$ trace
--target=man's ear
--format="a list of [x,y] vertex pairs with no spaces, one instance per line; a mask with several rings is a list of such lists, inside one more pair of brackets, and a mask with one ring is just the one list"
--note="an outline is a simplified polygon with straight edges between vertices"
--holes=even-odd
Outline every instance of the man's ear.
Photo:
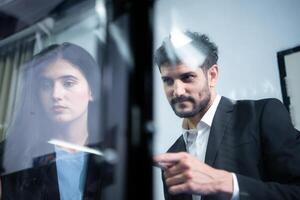
[[208,81],[209,87],[215,87],[218,79],[218,73],[219,75],[218,66],[219,65],[215,64],[213,65],[209,68],[207,73],[208,75]]

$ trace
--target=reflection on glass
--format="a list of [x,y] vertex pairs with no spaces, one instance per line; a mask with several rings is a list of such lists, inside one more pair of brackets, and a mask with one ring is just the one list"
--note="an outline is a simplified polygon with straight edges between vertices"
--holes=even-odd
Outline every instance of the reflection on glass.
[[169,64],[176,65],[178,61],[182,61],[188,65],[189,66],[196,68],[199,66],[203,65],[206,57],[208,53],[209,53],[207,49],[196,44],[195,43],[192,39],[192,35],[188,32],[184,33],[180,31],[175,29],[176,30],[172,31],[169,37],[165,38],[164,42],[165,52],[167,57],[170,58],[171,63]]
[[99,110],[97,101],[99,89],[99,69],[97,63],[87,51],[76,45],[69,43],[64,43],[60,45],[52,45],[45,49],[24,66],[22,77],[22,87],[15,116],[8,130],[8,136],[3,145],[2,166],[2,199],[82,199],[86,197],[95,198],[100,196],[102,186],[106,184],[110,176],[104,169],[104,162],[102,162],[102,155],[99,134]]

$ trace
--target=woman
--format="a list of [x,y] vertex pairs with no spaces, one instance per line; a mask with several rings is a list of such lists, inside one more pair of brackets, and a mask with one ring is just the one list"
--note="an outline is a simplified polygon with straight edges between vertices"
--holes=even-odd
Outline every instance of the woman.
[[[64,43],[60,45],[53,45],[47,48],[37,55],[24,67],[23,86],[14,120],[8,130],[8,136],[5,142],[3,161],[3,169],[2,186],[3,199],[81,199],[87,197],[98,197],[104,178],[99,175],[104,171],[97,161],[102,160],[100,156],[78,151],[78,146],[90,146],[99,147],[99,138],[96,133],[99,120],[95,101],[97,100],[99,89],[99,69],[92,56],[79,46],[69,43]],[[63,141],[61,145],[53,145],[53,141]],[[66,147],[65,144],[72,144]]]

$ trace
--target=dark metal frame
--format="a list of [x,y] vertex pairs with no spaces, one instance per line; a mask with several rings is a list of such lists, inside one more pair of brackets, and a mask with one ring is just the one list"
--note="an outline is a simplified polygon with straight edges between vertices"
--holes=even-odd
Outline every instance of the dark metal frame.
[[[152,15],[154,0],[107,0],[108,16],[108,23],[114,24],[122,29],[122,33],[127,40],[132,60],[129,63],[122,59],[118,48],[111,37],[109,27],[107,31],[107,35],[106,60],[102,69],[102,75],[103,81],[102,94],[103,98],[109,96],[113,102],[104,102],[104,108],[108,118],[115,117],[122,128],[116,131],[125,131],[117,135],[123,137],[116,140],[121,141],[124,146],[119,150],[126,150],[123,152],[118,152],[121,160],[118,165],[120,172],[125,172],[123,179],[123,187],[118,191],[124,200],[133,200],[138,199],[149,200],[153,200],[152,179],[152,143],[153,131],[152,127],[153,115],[153,67],[152,62],[153,52],[153,46]],[[109,118],[108,121],[104,122],[105,132],[111,135]],[[107,83],[111,83],[112,88],[107,87]],[[123,108],[122,110],[117,108]]]
[[298,46],[296,47],[278,52],[277,55],[278,64],[280,77],[280,81],[282,94],[283,102],[286,107],[290,113],[290,108],[289,110],[290,104],[290,98],[287,92],[287,87],[285,79],[286,75],[287,77],[286,70],[286,65],[284,60],[285,56],[298,52],[300,52],[300,46]]

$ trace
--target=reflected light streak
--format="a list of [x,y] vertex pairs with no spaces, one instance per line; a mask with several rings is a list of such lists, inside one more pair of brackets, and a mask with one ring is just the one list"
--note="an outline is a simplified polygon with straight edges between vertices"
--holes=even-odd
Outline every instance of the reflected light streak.
[[176,48],[179,48],[191,42],[193,40],[187,36],[181,31],[176,28],[173,28],[173,29],[170,34],[170,38],[171,42],[176,50]]
[[[191,67],[196,68],[200,66],[204,63],[205,60],[207,55],[199,49],[196,48],[192,43],[193,40],[183,32],[175,28],[171,31],[170,35],[170,39],[169,40],[171,44],[165,43],[167,44],[167,48],[171,48],[167,50],[168,55],[171,59],[175,59],[174,53],[176,54],[176,55],[182,62]],[[172,47],[175,50],[173,54]]]
[[105,4],[106,3],[102,0],[97,0],[96,3],[95,9],[99,17],[101,24],[106,24],[107,20],[107,14]]
[[103,156],[103,153],[101,151],[94,149],[88,147],[82,146],[75,144],[63,141],[54,139],[52,139],[47,142],[50,144],[51,144],[63,147],[64,148],[71,149],[79,151],[93,154],[101,156]]

